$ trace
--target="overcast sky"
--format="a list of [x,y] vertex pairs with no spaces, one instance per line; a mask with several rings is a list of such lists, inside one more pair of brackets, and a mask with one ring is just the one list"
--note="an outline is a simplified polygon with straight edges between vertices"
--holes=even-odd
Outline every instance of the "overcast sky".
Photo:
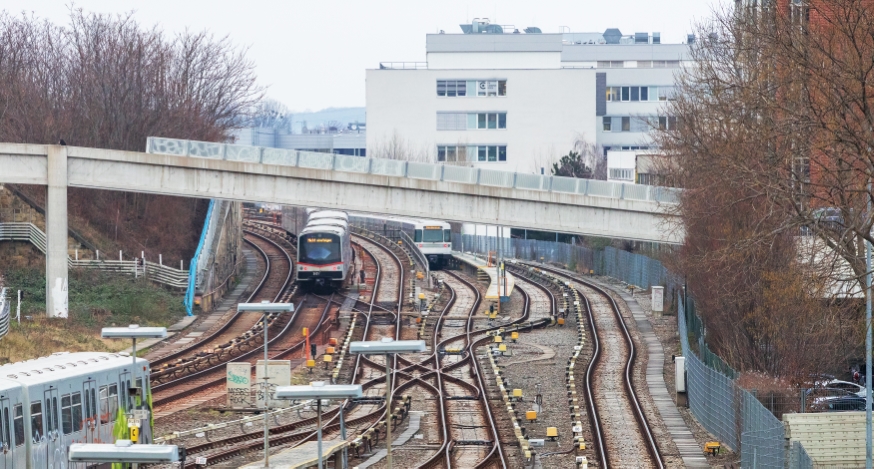
[[[636,32],[661,32],[662,42],[681,43],[696,21],[708,17],[716,0],[599,0],[538,1],[532,0],[337,0],[331,1],[245,0],[78,0],[75,5],[88,11],[115,13],[135,10],[137,20],[148,25],[160,24],[166,32],[189,29],[212,31],[220,35],[228,34],[236,43],[250,47],[249,56],[255,61],[260,82],[268,87],[267,94],[295,111],[318,110],[329,107],[365,106],[365,69],[378,67],[379,61],[425,61],[425,34],[444,30],[448,33],[460,33],[459,25],[477,17],[488,17],[494,23],[518,27],[539,26],[545,34],[559,32],[559,26],[568,26],[572,32],[602,32],[609,27],[618,27],[624,35]],[[27,11],[59,23],[67,23],[69,1],[65,0],[1,0],[2,8],[14,13]]]

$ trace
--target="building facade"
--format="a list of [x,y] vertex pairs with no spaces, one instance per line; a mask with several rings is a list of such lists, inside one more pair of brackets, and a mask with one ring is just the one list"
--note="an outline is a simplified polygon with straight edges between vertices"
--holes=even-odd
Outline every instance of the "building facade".
[[460,164],[522,172],[548,172],[552,162],[569,152],[580,141],[615,150],[649,149],[653,144],[647,133],[655,126],[671,127],[676,121],[661,110],[673,96],[674,77],[687,60],[687,44],[660,44],[660,34],[639,33],[629,37],[612,28],[603,33],[542,34],[537,27],[505,34],[506,28],[476,20],[472,25],[461,25],[466,34],[430,34],[426,36],[426,63],[381,63],[380,68],[366,71],[367,155],[380,156],[392,151],[406,154],[410,159]]

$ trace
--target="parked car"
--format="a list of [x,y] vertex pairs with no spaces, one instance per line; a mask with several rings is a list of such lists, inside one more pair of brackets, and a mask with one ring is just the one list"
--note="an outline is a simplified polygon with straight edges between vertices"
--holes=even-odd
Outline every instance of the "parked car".
[[864,397],[852,396],[840,397],[824,401],[818,405],[820,409],[829,412],[854,411],[864,411],[866,400]]
[[864,386],[851,382],[834,379],[819,381],[815,383],[814,388],[807,391],[809,392],[823,389],[826,390],[841,390],[857,396],[864,397],[866,396],[866,391]]

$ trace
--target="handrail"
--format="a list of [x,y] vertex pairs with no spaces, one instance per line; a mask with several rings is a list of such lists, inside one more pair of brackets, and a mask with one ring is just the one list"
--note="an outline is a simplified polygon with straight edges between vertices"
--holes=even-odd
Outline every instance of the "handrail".
[[429,263],[427,259],[418,247],[418,246],[409,236],[404,230],[400,230],[400,236],[405,244],[412,247],[410,250],[419,263],[423,266],[425,276],[428,280],[428,287],[431,288],[432,286]]
[[[8,184],[4,186],[11,191],[14,195],[22,200],[29,205],[40,214],[45,215],[45,209],[14,185],[12,184]],[[83,236],[71,228],[68,228],[69,235],[78,242],[90,250],[95,251],[97,250],[96,246],[94,245]]]
[[147,137],[147,153],[152,153],[274,165],[289,166],[320,170],[358,173],[410,179],[419,179],[480,186],[506,188],[623,200],[646,201],[661,204],[678,204],[682,189],[616,182],[503,171],[483,168],[362,157],[295,150],[173,139],[157,137]]
[[[85,268],[99,270],[106,272],[119,273],[136,276],[144,276],[155,282],[175,288],[186,288],[189,271],[178,269],[149,261],[140,262],[140,259],[130,260],[95,259],[73,259],[68,256],[68,266],[72,268]],[[0,223],[0,241],[18,241],[29,242],[45,255],[46,251],[46,234],[36,226],[30,223],[18,222],[14,223]]]

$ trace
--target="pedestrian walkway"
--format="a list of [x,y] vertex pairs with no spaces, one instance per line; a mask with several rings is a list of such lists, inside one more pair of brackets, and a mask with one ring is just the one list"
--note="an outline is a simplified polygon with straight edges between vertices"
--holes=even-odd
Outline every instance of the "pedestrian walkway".
[[631,311],[642,340],[646,345],[648,356],[646,371],[646,378],[648,390],[670,435],[678,449],[681,458],[687,468],[709,468],[706,458],[686,423],[683,419],[673,401],[664,381],[663,369],[665,357],[664,350],[653,330],[652,326],[643,309],[630,293],[624,290],[588,277],[587,280],[609,289],[619,295],[626,303]]
[[[489,279],[489,285],[486,292],[485,299],[498,299],[497,267],[493,266],[489,267],[484,259],[466,253],[454,252],[451,254],[457,259],[485,273]],[[515,283],[515,277],[507,271],[506,276],[506,283],[501,289],[500,293],[504,296],[509,297],[513,291]]]
[[[392,447],[403,445],[419,431],[421,420],[423,413],[424,412],[414,411],[409,413],[409,427],[392,441]],[[375,453],[367,460],[355,466],[359,469],[365,469],[377,463],[385,458],[387,454],[387,449],[381,449]]]
[[[149,352],[145,356],[149,361],[165,356],[198,340],[203,336],[208,336],[210,331],[225,323],[234,313],[239,302],[245,301],[245,298],[240,298],[254,280],[259,273],[256,255],[251,249],[244,245],[243,254],[246,264],[245,274],[238,284],[231,291],[226,293],[219,304],[211,312],[195,316],[187,316],[178,323],[168,328],[168,337],[164,339],[154,339],[150,341],[145,341],[142,345],[138,344],[138,350],[154,346],[161,342],[165,342]],[[181,338],[172,342],[168,340],[176,336],[188,327]]]

